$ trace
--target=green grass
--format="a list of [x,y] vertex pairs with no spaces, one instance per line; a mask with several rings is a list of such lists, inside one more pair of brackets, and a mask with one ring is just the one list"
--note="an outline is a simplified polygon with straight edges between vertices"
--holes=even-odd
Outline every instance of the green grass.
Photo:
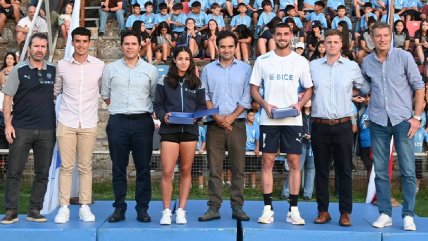
[[[110,182],[94,182],[93,186],[94,200],[113,200],[113,194]],[[415,213],[419,216],[428,217],[428,193],[428,189],[424,188],[418,192],[416,199]],[[23,184],[20,198],[19,209],[20,213],[25,213],[28,209],[30,193],[30,188],[29,184]],[[200,189],[196,186],[191,189],[191,190],[189,199],[206,200],[208,199],[208,193],[206,189]],[[261,192],[257,189],[244,189],[245,200],[262,200]],[[153,194],[152,196],[152,200],[161,200],[161,196],[160,187],[158,182],[153,182],[152,189]],[[354,191],[353,198],[354,203],[361,203],[365,201],[365,191]],[[0,213],[4,213],[4,181],[0,185]],[[128,188],[127,199],[133,200],[135,195],[135,185],[130,181]],[[281,192],[280,188],[276,188],[273,194],[274,200],[280,200]],[[395,189],[393,196],[402,203],[402,193]],[[223,198],[228,201],[229,198],[229,188],[225,188],[223,194]],[[176,184],[174,187],[173,199],[178,196],[178,189]],[[332,194],[330,197],[331,202],[338,202],[336,196]],[[315,201],[313,198],[311,201]]]

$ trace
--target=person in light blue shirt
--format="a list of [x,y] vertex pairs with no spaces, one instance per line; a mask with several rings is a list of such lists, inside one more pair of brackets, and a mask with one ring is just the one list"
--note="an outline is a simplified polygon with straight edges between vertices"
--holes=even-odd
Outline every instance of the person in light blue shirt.
[[250,176],[251,184],[251,188],[256,188],[257,177],[255,173],[260,170],[261,164],[259,156],[259,139],[260,133],[259,129],[260,129],[259,125],[255,121],[255,110],[250,108],[247,112],[246,125],[245,124],[246,130],[246,151],[253,151],[255,154],[255,156],[249,155],[251,156],[246,156],[246,169],[245,167],[246,172],[249,172]]
[[125,26],[126,28],[131,29],[134,22],[138,20],[141,20],[141,8],[139,4],[137,3],[132,5],[133,13],[132,15],[128,16]]
[[220,112],[216,115],[207,117],[208,128],[207,133],[207,155],[209,167],[209,194],[208,209],[203,215],[199,217],[199,221],[210,221],[220,218],[220,209],[222,202],[222,184],[223,162],[225,159],[225,147],[227,147],[229,158],[232,174],[232,182],[230,196],[233,218],[247,221],[251,218],[243,211],[244,200],[243,191],[245,176],[244,172],[245,164],[245,147],[246,139],[245,124],[246,110],[251,107],[250,85],[249,82],[252,70],[250,65],[234,58],[237,45],[237,39],[235,34],[229,31],[220,31],[217,35],[217,41],[219,49],[219,59],[204,66],[201,75],[201,79],[205,88],[207,105],[207,109],[218,107]]
[[362,33],[364,31],[368,29],[368,22],[367,22],[370,17],[375,17],[373,18],[377,21],[378,19],[377,15],[373,13],[372,12],[372,4],[368,2],[364,4],[364,15],[362,15],[358,25],[358,32]]
[[141,17],[141,22],[142,20],[145,24],[147,32],[149,32],[149,34],[151,34],[156,23],[155,15],[153,12],[153,3],[149,1],[147,1],[144,6],[146,11]]
[[296,16],[296,11],[294,6],[292,5],[287,5],[284,10],[285,14],[285,18],[284,16],[283,21],[284,23],[287,18],[293,18],[294,22],[298,28],[303,28],[303,24],[300,18],[301,17]]
[[194,1],[191,6],[191,11],[188,15],[188,18],[191,18],[195,20],[195,25],[198,31],[200,31],[200,32],[206,29],[209,20],[208,19],[208,15],[203,11],[201,11],[201,3],[197,1]]
[[175,3],[173,6],[172,10],[173,12],[171,16],[171,23],[170,21],[172,31],[175,39],[185,30],[185,24],[187,17],[182,11],[183,11],[183,7],[182,3]]
[[312,12],[306,15],[305,17],[307,20],[312,22],[317,20],[318,21],[320,22],[323,29],[324,29],[328,28],[327,21],[325,16],[323,12],[324,10],[325,5],[324,2],[320,1],[316,1],[315,4],[314,12]]
[[[272,0],[261,0],[258,4],[257,0],[256,0],[253,5],[255,5],[252,7],[251,5],[247,5],[247,6],[252,12],[252,16],[253,24],[256,25],[260,19],[260,15],[261,16],[263,12],[268,12],[266,11],[272,12],[273,10],[274,5]],[[265,24],[268,22],[269,22],[268,20]]]
[[[345,1],[343,0],[328,0],[327,3],[327,5],[326,18],[329,24],[331,24],[332,19],[336,17],[338,14],[338,7],[341,6],[345,6]],[[345,10],[346,12],[346,7]]]
[[263,11],[260,15],[257,22],[257,26],[260,27],[264,26],[270,22],[276,15],[276,14],[272,12],[272,6],[269,0],[264,0],[263,3]]
[[344,5],[340,5],[337,9],[338,16],[337,14],[336,18],[335,16],[331,24],[331,29],[337,29],[339,21],[345,21],[348,25],[349,30],[352,31],[352,23],[350,19],[346,15],[346,8]]
[[242,24],[246,26],[248,28],[250,28],[251,24],[251,19],[247,14],[246,16],[247,8],[247,7],[245,3],[242,3],[238,4],[238,10],[239,14],[234,16],[231,21],[230,25],[232,28],[233,31],[236,27],[237,26]]
[[421,127],[415,134],[413,138],[414,142],[414,149],[413,149],[415,154],[416,178],[416,193],[418,193],[420,187],[421,179],[423,179],[423,157],[421,156],[416,156],[417,154],[424,153],[426,152],[426,148],[424,148],[424,143],[428,143],[428,134],[425,129],[426,123],[426,112],[424,112],[421,117]]
[[364,77],[371,82],[371,96],[369,108],[370,130],[375,171],[376,175],[375,181],[379,218],[371,225],[378,228],[383,228],[392,222],[392,214],[390,178],[388,173],[390,139],[394,138],[400,168],[402,184],[402,192],[404,201],[401,213],[404,223],[404,231],[416,231],[416,226],[413,219],[414,213],[416,184],[415,163],[415,157],[412,148],[414,144],[411,139],[420,127],[421,116],[424,108],[425,85],[419,70],[411,53],[398,48],[391,47],[392,32],[388,24],[381,22],[376,22],[372,28],[373,42],[375,47],[373,53],[365,57],[361,67]]
[[364,95],[368,93],[370,89],[370,84],[363,76],[357,63],[341,56],[342,40],[342,34],[337,30],[327,30],[325,34],[326,56],[322,58],[311,61],[310,66],[311,74],[314,85],[314,92],[312,100],[312,116],[313,120],[312,131],[312,145],[315,161],[316,175],[315,179],[317,200],[319,215],[315,223],[322,224],[330,221],[330,214],[328,213],[329,203],[329,195],[328,186],[331,163],[331,155],[335,158],[334,162],[338,180],[340,183],[338,191],[339,197],[339,208],[341,215],[339,223],[342,226],[351,226],[350,214],[352,211],[352,157],[353,141],[354,135],[352,129],[351,116],[354,116],[354,105],[352,101],[353,88],[359,89]]
[[139,58],[139,50],[141,46],[141,35],[135,32],[127,31],[121,37],[121,48],[124,57],[105,66],[102,79],[101,97],[108,106],[109,118],[106,130],[109,144],[110,157],[112,161],[113,186],[115,201],[113,205],[115,209],[114,213],[108,218],[108,222],[124,221],[127,208],[126,200],[127,186],[126,170],[129,162],[129,158],[131,151],[136,165],[136,189],[135,193],[137,216],[137,220],[143,222],[150,222],[151,218],[147,212],[151,198],[151,189],[150,166],[153,144],[154,123],[152,118],[153,106],[158,78],[157,68]]
[[164,22],[168,22],[169,18],[170,20],[170,15],[168,13],[168,7],[166,3],[165,2],[158,4],[159,9],[159,13],[155,14],[155,21],[156,27],[159,23]]
[[[225,2],[225,6],[227,13],[229,16],[233,16],[234,12],[238,7],[238,2],[237,0],[233,0],[231,1],[227,1]],[[244,3],[250,10],[251,8],[250,4],[249,6],[250,0],[243,0],[242,3]]]
[[221,7],[219,4],[215,3],[214,2],[212,6],[211,4],[211,11],[212,13],[207,16],[208,21],[212,19],[214,19],[216,22],[219,29],[220,30],[225,30],[225,24],[223,15],[220,14],[221,8]]

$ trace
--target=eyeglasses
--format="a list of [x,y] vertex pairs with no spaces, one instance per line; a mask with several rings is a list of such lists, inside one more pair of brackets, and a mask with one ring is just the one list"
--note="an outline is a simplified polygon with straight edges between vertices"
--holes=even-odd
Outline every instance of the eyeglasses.
[[40,84],[44,84],[43,76],[41,71],[39,69],[37,73],[38,77],[38,80]]

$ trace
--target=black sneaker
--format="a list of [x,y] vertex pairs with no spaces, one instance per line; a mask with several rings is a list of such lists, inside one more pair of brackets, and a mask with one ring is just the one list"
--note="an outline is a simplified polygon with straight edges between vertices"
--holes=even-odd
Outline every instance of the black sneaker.
[[99,32],[98,35],[98,37],[103,37],[104,36],[104,32]]
[[249,221],[250,219],[250,217],[243,211],[242,206],[235,206],[233,207],[232,208],[232,218],[234,219],[238,219],[244,221]]
[[7,210],[4,217],[2,218],[1,223],[2,224],[12,224],[19,221],[17,211],[15,210]]
[[147,211],[147,208],[143,208],[138,211],[137,212],[137,220],[141,222],[151,222],[151,218]]
[[113,214],[109,216],[107,221],[110,222],[119,222],[125,220],[125,211],[124,209],[120,207],[116,207]]
[[219,208],[213,207],[209,207],[209,208],[203,215],[198,218],[199,221],[209,221],[217,219],[221,219],[220,218]]
[[30,209],[27,215],[26,221],[36,222],[47,222],[47,218],[40,214],[40,210],[35,208],[31,209]]

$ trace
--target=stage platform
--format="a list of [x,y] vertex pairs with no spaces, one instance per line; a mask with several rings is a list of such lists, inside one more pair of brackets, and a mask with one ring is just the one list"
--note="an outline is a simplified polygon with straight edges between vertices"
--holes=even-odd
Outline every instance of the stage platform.
[[[48,223],[39,223],[27,222],[25,214],[19,216],[20,222],[10,225],[0,225],[0,241],[18,241],[22,240],[37,241],[124,241],[142,240],[147,241],[173,240],[178,241],[209,240],[232,241],[237,240],[237,221],[231,219],[231,211],[229,202],[224,202],[221,212],[221,219],[209,222],[198,222],[197,218],[207,209],[205,200],[189,200],[187,210],[188,224],[164,226],[159,225],[162,206],[160,201],[151,202],[149,212],[152,217],[152,223],[141,223],[136,220],[136,213],[134,209],[135,202],[128,202],[128,209],[125,222],[109,223],[105,221],[113,210],[111,201],[98,201],[92,206],[92,210],[96,216],[97,221],[93,223],[85,223],[78,220],[78,206],[71,206],[71,215],[69,223],[60,225],[53,222],[56,211],[48,216]],[[352,227],[341,227],[338,223],[339,215],[337,203],[330,204],[330,211],[333,220],[328,224],[320,225],[313,224],[313,220],[316,216],[316,202],[299,202],[299,208],[303,218],[307,221],[305,226],[295,226],[285,222],[285,216],[288,209],[288,203],[284,201],[274,202],[275,216],[275,223],[262,225],[256,222],[264,204],[260,201],[247,201],[244,208],[251,218],[250,222],[242,222],[243,234],[243,241],[273,241],[277,240],[318,241],[344,240],[349,241],[424,241],[428,240],[428,218],[415,217],[417,232],[407,232],[402,230],[401,207],[393,208],[393,226],[383,229],[378,229],[371,227],[371,223],[378,217],[377,208],[369,204],[354,204],[353,214],[351,215]]]

